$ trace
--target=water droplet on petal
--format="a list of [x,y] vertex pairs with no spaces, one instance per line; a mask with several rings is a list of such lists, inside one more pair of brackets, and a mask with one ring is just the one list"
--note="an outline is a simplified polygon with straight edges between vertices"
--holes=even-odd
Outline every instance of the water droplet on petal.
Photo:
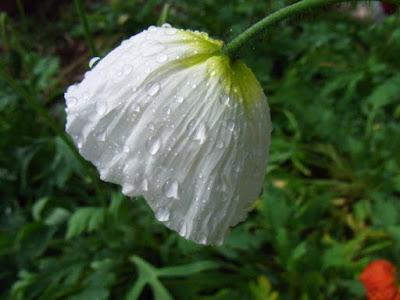
[[184,97],[182,96],[177,96],[176,99],[178,103],[183,103],[184,99]]
[[130,151],[130,147],[127,145],[125,145],[123,149],[123,150],[125,153],[129,153]]
[[170,213],[168,209],[166,208],[161,207],[157,209],[155,214],[156,218],[160,221],[168,221],[170,216]]
[[160,139],[156,137],[151,137],[147,142],[147,148],[148,152],[152,155],[155,155],[159,150],[161,146],[161,144]]
[[165,46],[158,42],[154,41],[148,41],[144,43],[143,43],[141,47],[141,53],[144,57],[151,56],[155,54],[160,53],[165,47]]
[[100,101],[96,103],[96,112],[101,116],[102,116],[106,113],[107,109],[107,104],[104,102]]
[[156,60],[157,62],[162,63],[166,62],[168,60],[168,56],[165,54],[161,53],[157,55]]
[[164,28],[172,28],[172,26],[168,23],[164,23],[164,25],[163,23],[161,27]]
[[205,141],[207,137],[207,129],[205,124],[203,123],[201,123],[198,128],[195,134],[194,140],[198,141],[201,144],[203,144]]
[[150,131],[154,131],[155,129],[155,125],[154,124],[150,122],[150,124],[149,122],[147,126]]
[[140,113],[141,108],[139,104],[134,104],[132,107],[132,109],[133,111],[138,113],[139,111]]
[[224,147],[224,142],[220,140],[219,142],[218,140],[216,147],[219,149],[223,149]]
[[79,149],[81,149],[83,145],[82,139],[81,141],[80,139],[77,143],[78,150]]
[[233,131],[235,128],[235,124],[234,120],[230,119],[228,121],[227,119],[226,126],[228,129],[228,130]]
[[100,59],[100,57],[94,57],[89,60],[89,64],[88,64],[90,69],[94,67],[94,66]]
[[187,128],[189,130],[193,128],[195,126],[196,122],[194,119],[192,120],[188,123]]
[[187,230],[186,225],[186,223],[183,223],[180,229],[179,233],[180,235],[185,237],[186,235]]
[[167,28],[165,31],[166,34],[169,35],[173,35],[177,33],[177,29],[173,28]]
[[164,185],[164,192],[166,197],[170,198],[179,199],[179,186],[178,181],[174,180],[170,181],[169,179]]
[[230,98],[228,95],[227,97],[223,96],[219,98],[219,100],[221,104],[226,106],[230,106],[231,102],[230,104]]
[[78,99],[75,97],[68,97],[68,106],[74,106],[78,104]]
[[152,25],[147,29],[151,32],[157,31],[157,27],[153,25]]
[[141,187],[142,191],[146,192],[147,190],[148,192],[148,182],[146,178],[144,178],[142,182]]
[[151,83],[148,85],[148,89],[147,92],[149,96],[154,96],[159,92],[160,88],[160,84],[156,82],[155,83]]

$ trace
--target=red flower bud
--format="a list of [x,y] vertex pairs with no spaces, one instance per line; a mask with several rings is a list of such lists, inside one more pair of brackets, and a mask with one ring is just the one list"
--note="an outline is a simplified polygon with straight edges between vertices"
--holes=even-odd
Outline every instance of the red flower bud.
[[376,260],[370,263],[363,271],[360,276],[360,280],[363,284],[366,290],[367,294],[368,300],[400,300],[400,294],[396,285],[396,269],[389,261],[383,260]]

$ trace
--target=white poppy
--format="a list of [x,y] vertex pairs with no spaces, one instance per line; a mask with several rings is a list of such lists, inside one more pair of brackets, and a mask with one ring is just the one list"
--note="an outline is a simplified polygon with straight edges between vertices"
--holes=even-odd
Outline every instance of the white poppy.
[[261,87],[250,69],[240,62],[232,60],[221,54],[222,42],[212,39],[205,33],[177,29],[166,24],[161,27],[151,27],[123,42],[106,56],[91,70],[87,72],[82,82],[69,87],[65,95],[67,116],[66,130],[72,137],[82,156],[93,163],[99,171],[102,180],[121,185],[123,194],[131,197],[143,195],[158,220],[187,239],[203,244],[221,244],[229,229],[244,219],[261,190],[267,158],[271,128],[268,105]]

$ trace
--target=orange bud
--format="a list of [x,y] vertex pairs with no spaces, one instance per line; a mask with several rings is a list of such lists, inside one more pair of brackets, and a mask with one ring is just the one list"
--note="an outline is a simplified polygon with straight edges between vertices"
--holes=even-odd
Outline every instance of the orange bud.
[[396,269],[389,261],[381,259],[382,260],[376,260],[370,263],[363,271],[360,276],[360,280],[363,284],[366,290],[367,294],[368,300],[400,300],[400,295],[397,288],[396,283]]

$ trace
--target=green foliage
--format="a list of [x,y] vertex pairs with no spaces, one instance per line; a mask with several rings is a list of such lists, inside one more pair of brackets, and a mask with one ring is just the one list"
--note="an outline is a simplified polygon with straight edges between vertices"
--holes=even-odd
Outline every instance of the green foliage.
[[[36,98],[62,129],[65,119],[63,93],[66,86],[80,79],[89,58],[82,25],[72,3],[43,1],[40,8],[24,18],[0,14],[1,47],[0,68],[12,77],[12,83],[0,74],[0,265],[0,299],[36,299],[261,299],[274,300],[363,299],[364,292],[357,278],[364,265],[377,257],[389,259],[400,267],[400,23],[398,14],[376,24],[366,20],[356,20],[334,9],[315,12],[312,17],[300,17],[272,28],[242,51],[243,59],[255,72],[268,95],[274,127],[270,158],[264,188],[247,221],[234,228],[222,247],[204,247],[184,240],[158,223],[143,199],[126,199],[115,185],[97,182],[92,175],[95,171],[82,164],[60,136],[56,136],[46,120],[30,105],[26,95]],[[191,1],[178,0],[170,3],[167,22],[179,27],[204,30],[216,37],[230,38],[261,17],[292,1],[222,1],[216,0],[198,1],[195,6]],[[123,39],[157,22],[165,4],[161,1],[113,1],[87,1],[88,20],[97,50],[104,55]],[[50,15],[57,17],[47,26]]]

